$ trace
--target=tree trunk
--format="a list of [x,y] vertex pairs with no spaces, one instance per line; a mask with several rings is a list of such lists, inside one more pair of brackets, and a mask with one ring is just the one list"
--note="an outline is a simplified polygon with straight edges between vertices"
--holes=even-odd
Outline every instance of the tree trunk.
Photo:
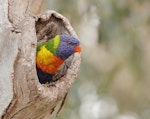
[[75,54],[64,63],[63,70],[58,71],[58,75],[65,71],[66,73],[63,77],[59,77],[60,79],[56,82],[55,86],[46,87],[40,84],[37,77],[35,60],[36,54],[36,46],[38,42],[43,42],[47,38],[51,38],[57,34],[61,34],[66,33],[77,37],[73,29],[66,18],[56,12],[52,11],[48,11],[42,14],[38,14],[41,10],[42,6],[44,0],[0,0],[0,33],[0,86],[0,115],[1,119],[49,119],[51,116],[54,109],[59,102],[63,100],[74,81],[77,74],[80,63],[80,54]]

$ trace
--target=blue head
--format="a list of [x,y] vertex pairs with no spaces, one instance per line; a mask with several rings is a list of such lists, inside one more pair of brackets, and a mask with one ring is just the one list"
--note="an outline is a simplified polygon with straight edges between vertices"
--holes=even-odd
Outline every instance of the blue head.
[[75,38],[69,35],[65,35],[67,34],[63,35],[60,35],[60,43],[58,47],[57,52],[58,57],[63,58],[61,59],[66,59],[70,56],[75,52],[80,52],[81,51],[81,47],[79,46],[80,44],[80,42]]

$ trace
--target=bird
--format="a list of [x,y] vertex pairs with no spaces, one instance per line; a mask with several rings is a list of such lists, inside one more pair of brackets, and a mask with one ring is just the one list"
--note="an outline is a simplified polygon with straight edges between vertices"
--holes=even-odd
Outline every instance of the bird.
[[78,39],[70,35],[66,34],[61,34],[63,35],[57,35],[52,38],[49,40],[45,42],[41,43],[37,45],[36,54],[36,65],[37,75],[40,83],[43,84],[48,84],[52,82],[54,82],[59,79],[53,79],[53,78],[62,64],[63,64],[65,60],[75,53],[77,52],[79,53],[81,52],[81,48],[80,43]]

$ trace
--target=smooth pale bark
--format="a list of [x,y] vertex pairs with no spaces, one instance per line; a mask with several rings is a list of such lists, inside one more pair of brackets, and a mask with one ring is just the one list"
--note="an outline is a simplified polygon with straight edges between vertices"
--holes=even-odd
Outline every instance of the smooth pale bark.
[[[1,71],[0,72],[0,115],[2,115],[4,111],[9,104],[13,96],[12,85],[12,76],[11,78],[13,71],[13,66],[17,53],[17,49],[15,40],[13,43],[11,40],[10,41],[11,32],[10,30],[12,26],[8,19],[8,0],[0,0],[0,67]],[[9,58],[8,56],[9,54]],[[13,47],[12,45],[13,44]]]
[[[55,86],[45,87],[40,84],[37,77],[36,70],[35,60],[36,54],[36,48],[37,42],[41,42],[44,38],[53,36],[57,34],[67,33],[77,37],[73,29],[66,18],[59,14],[53,11],[48,11],[40,15],[41,7],[43,3],[43,0],[0,0],[0,46],[0,70],[1,68],[0,75],[0,115],[1,119],[49,119],[56,106],[64,97],[73,83],[77,74],[80,63],[80,54],[76,54],[69,59],[65,64],[63,68],[67,73],[56,82]],[[48,35],[44,34],[43,29],[51,33]],[[60,75],[63,70],[62,70],[59,71]]]

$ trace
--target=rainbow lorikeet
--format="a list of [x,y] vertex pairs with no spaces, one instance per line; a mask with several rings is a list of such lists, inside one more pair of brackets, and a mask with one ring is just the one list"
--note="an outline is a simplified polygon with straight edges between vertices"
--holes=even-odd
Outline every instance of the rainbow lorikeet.
[[54,82],[53,77],[56,73],[60,67],[64,62],[67,58],[76,52],[80,52],[81,50],[80,44],[79,40],[78,40],[72,36],[64,34],[65,35],[57,35],[53,38],[47,41],[42,43],[37,46],[36,61],[37,73],[39,81],[42,84],[46,84],[52,82]]

